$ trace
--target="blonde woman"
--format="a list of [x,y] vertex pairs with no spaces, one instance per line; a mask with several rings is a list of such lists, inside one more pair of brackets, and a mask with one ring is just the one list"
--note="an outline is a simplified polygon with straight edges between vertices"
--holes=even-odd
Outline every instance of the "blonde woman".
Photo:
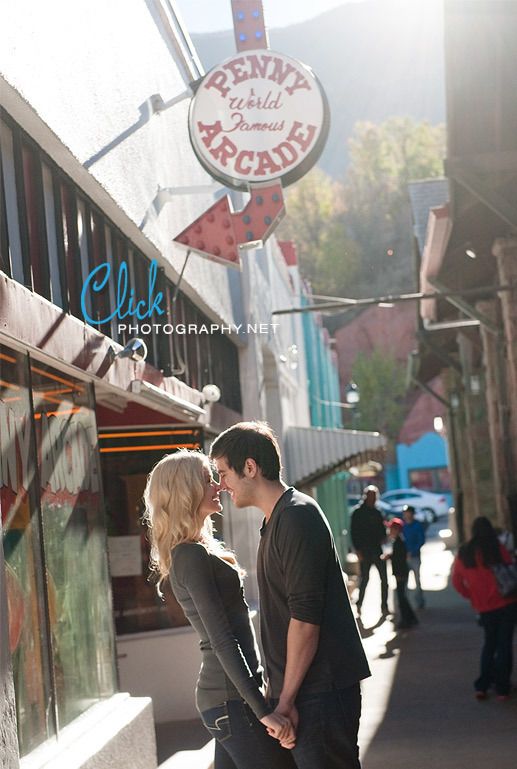
[[220,487],[213,477],[208,458],[199,452],[181,450],[162,458],[149,475],[144,495],[146,522],[149,528],[151,547],[151,569],[157,576],[159,593],[161,582],[170,577],[173,592],[199,637],[203,659],[196,690],[196,703],[205,727],[216,740],[214,769],[289,769],[294,766],[290,753],[283,747],[294,747],[294,733],[289,720],[274,713],[264,697],[262,671],[255,637],[243,591],[241,572],[233,554],[225,549],[213,536],[211,515],[221,512]]

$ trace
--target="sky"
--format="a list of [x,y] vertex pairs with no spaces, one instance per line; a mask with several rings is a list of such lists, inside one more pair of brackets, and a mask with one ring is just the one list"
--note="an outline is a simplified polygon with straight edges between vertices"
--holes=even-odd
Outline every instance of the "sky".
[[[231,6],[230,0],[174,0],[176,5],[189,32],[210,32],[230,29],[232,25]],[[316,17],[326,11],[349,2],[360,2],[364,0],[263,0],[264,13],[266,24],[269,28],[282,27]]]

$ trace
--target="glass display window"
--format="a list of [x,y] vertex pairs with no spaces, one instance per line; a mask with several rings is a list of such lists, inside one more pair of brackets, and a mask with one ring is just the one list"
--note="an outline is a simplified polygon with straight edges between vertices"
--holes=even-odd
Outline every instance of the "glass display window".
[[36,462],[30,393],[28,386],[28,365],[26,357],[0,346],[0,436],[1,450],[0,473],[0,496],[9,621],[9,640],[12,659],[20,749],[22,756],[55,732],[55,727],[49,658],[49,622],[54,618],[46,612],[38,507]]
[[91,386],[0,345],[0,498],[8,600],[10,646],[12,655],[20,752],[22,756],[53,735],[94,703],[114,693],[116,685],[112,605],[107,560],[107,541],[97,441],[97,432]]
[[174,597],[168,579],[162,584],[164,600],[157,594],[156,585],[149,578],[149,564],[150,548],[146,528],[142,525],[143,505],[143,494],[148,474],[154,465],[166,454],[182,447],[195,450],[203,447],[203,434],[200,428],[165,427],[154,426],[147,428],[121,429],[102,429],[100,433],[100,448],[108,522],[110,561],[116,633],[122,635],[161,630],[184,626],[188,623],[181,608]]
[[111,595],[109,589],[106,530],[97,440],[97,429],[90,386],[34,361],[30,365],[36,441],[40,482],[42,524],[49,593],[53,598],[52,644],[57,707],[60,725],[67,724],[96,701],[113,693],[115,677]]

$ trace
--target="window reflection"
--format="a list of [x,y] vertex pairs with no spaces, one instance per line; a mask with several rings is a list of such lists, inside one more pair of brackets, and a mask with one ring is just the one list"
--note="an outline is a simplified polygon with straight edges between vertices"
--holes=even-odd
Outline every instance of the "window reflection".
[[60,725],[68,723],[98,699],[113,693],[113,654],[112,619],[107,566],[106,544],[98,458],[96,426],[88,387],[42,365],[33,363],[31,369],[36,441],[39,464],[44,545],[49,576],[55,586],[56,620],[52,634],[57,704]]
[[[47,651],[48,645],[47,624],[42,597],[43,585],[41,562],[39,555],[39,533],[33,439],[29,392],[26,386],[27,376],[27,364],[22,355],[0,348],[0,436],[1,444],[0,489],[9,619],[9,637],[13,666],[20,748],[23,756],[54,731],[51,703],[51,693]],[[53,581],[48,579],[50,623],[55,622]]]
[[0,497],[6,562],[10,643],[13,663],[20,751],[23,756],[101,698],[112,695],[115,686],[114,651],[111,598],[107,565],[106,535],[100,479],[96,427],[90,387],[44,365],[34,362],[29,369],[26,357],[0,346]]

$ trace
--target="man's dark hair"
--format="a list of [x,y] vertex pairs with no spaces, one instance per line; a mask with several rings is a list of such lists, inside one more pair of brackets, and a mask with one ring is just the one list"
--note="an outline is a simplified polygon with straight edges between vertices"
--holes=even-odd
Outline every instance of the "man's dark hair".
[[416,510],[414,506],[412,505],[405,505],[403,509],[403,512],[409,512],[413,514],[414,515],[416,514]]
[[213,442],[210,451],[210,459],[224,458],[230,468],[242,477],[246,459],[252,458],[261,470],[263,477],[268,480],[275,481],[280,479],[281,465],[280,450],[276,437],[268,424],[264,422],[253,421],[238,423],[220,434]]

